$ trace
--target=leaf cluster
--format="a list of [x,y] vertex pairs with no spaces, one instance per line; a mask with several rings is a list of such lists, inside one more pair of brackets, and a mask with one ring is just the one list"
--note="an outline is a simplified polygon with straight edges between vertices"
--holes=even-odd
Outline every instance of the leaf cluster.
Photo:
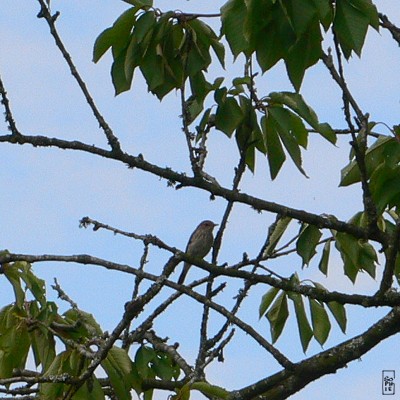
[[[282,333],[289,316],[289,311],[288,300],[292,301],[296,317],[298,329],[302,347],[305,353],[313,336],[321,346],[324,344],[328,338],[331,328],[331,323],[326,308],[329,310],[344,334],[346,330],[347,321],[345,309],[343,305],[337,302],[324,303],[311,298],[307,299],[309,306],[309,315],[307,315],[302,294],[291,292],[286,292],[273,287],[263,295],[259,308],[259,314],[260,318],[265,317],[269,320],[272,342],[276,342]],[[295,285],[300,283],[297,274],[293,274],[290,279]],[[313,282],[314,286],[322,290],[326,290],[320,283]]]
[[323,31],[327,31],[331,26],[336,33],[339,44],[346,58],[350,57],[353,51],[360,56],[369,25],[378,30],[379,23],[377,10],[370,0],[339,0],[335,2],[327,0],[230,0],[221,8],[222,30],[235,57],[242,53],[248,56],[255,53],[259,64],[263,72],[270,70],[280,59],[284,61],[290,79],[294,87],[299,91],[306,69],[318,62],[322,52]]
[[[94,347],[100,349],[106,344],[107,336],[102,330],[92,315],[75,308],[71,308],[61,315],[56,304],[46,300],[46,293],[44,281],[35,276],[29,263],[25,262],[3,264],[2,271],[13,288],[16,302],[0,309],[0,379],[12,378],[17,374],[23,382],[24,373],[28,368],[28,354],[32,351],[36,368],[40,372],[35,375],[36,391],[41,399],[65,398],[74,386],[79,387],[71,398],[76,400],[85,399],[100,400],[105,398],[105,394],[113,393],[118,399],[127,400],[132,398],[131,391],[135,390],[139,396],[142,392],[147,399],[152,399],[152,390],[144,389],[142,384],[145,379],[158,377],[164,380],[176,381],[180,374],[180,369],[167,353],[140,344],[135,356],[131,358],[126,350],[114,345],[107,352],[100,365],[105,373],[106,379],[92,375],[80,383],[80,379],[96,357]],[[59,351],[60,343],[65,347]]]

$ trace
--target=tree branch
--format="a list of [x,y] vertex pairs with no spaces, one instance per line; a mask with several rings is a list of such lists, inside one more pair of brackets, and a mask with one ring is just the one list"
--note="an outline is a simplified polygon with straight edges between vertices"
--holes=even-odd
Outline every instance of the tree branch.
[[14,136],[17,137],[21,135],[17,127],[14,119],[12,113],[6,91],[2,80],[0,75],[0,89],[1,103],[4,107],[5,111],[5,120],[8,125],[9,129]]
[[363,333],[339,345],[329,349],[296,364],[294,371],[282,371],[278,373],[240,390],[231,393],[228,400],[248,400],[252,399],[263,400],[282,400],[297,392],[310,383],[325,375],[334,373],[339,369],[344,367],[350,362],[359,358],[384,340],[400,331],[400,309],[397,307]]
[[159,293],[164,286],[164,283],[167,278],[173,271],[177,264],[176,258],[172,257],[165,266],[162,273],[144,294],[139,296],[125,304],[125,311],[121,320],[114,329],[110,336],[106,341],[94,355],[93,359],[88,367],[79,377],[77,382],[73,385],[66,398],[67,399],[71,399],[72,397],[87,379],[89,379],[100,364],[107,356],[114,343],[118,340],[123,332],[133,319],[137,318],[143,311],[145,305],[146,305]]
[[318,227],[348,233],[360,239],[369,239],[374,240],[386,246],[387,240],[387,236],[382,233],[370,232],[366,229],[354,225],[334,218],[330,218],[305,211],[289,207],[262,199],[243,193],[233,191],[201,178],[195,177],[188,177],[183,173],[179,173],[169,168],[163,168],[145,161],[142,155],[135,156],[125,153],[118,154],[95,146],[86,144],[79,141],[69,141],[57,138],[51,138],[44,136],[32,136],[22,135],[18,138],[13,135],[4,135],[0,137],[0,143],[5,142],[15,144],[30,144],[36,147],[56,147],[62,149],[67,149],[81,151],[106,158],[122,162],[130,168],[137,168],[168,180],[170,182],[180,182],[182,187],[195,187],[207,191],[213,195],[224,198],[229,201],[239,202],[250,206],[258,211],[266,211],[287,216]]
[[[322,58],[324,63],[330,72],[332,77],[341,89],[344,108],[345,118],[351,132],[352,138],[351,144],[354,150],[355,158],[360,172],[363,198],[364,210],[368,218],[368,229],[379,236],[380,232],[377,221],[378,219],[377,209],[372,197],[368,181],[368,177],[365,159],[365,153],[367,148],[368,124],[368,115],[364,114],[351,94],[346,82],[343,69],[340,48],[334,31],[333,33],[339,71],[337,71],[333,63],[332,56],[322,53]],[[359,127],[359,133],[357,138],[356,132],[351,120],[350,109],[350,104],[356,114]]]
[[392,35],[393,39],[399,44],[400,47],[400,28],[399,28],[389,21],[388,17],[385,15],[381,13],[379,13],[379,17],[381,21],[380,24],[383,28],[388,29]]
[[[284,356],[261,335],[252,327],[231,313],[224,307],[212,301],[208,298],[192,290],[188,287],[176,283],[163,278],[162,284],[184,293],[202,304],[206,305],[225,317],[232,323],[235,324],[254,339],[257,343],[271,354],[282,367],[290,369],[292,364],[288,359]],[[0,256],[0,264],[8,263],[16,261],[24,261],[32,263],[46,261],[56,261],[73,262],[81,264],[90,264],[104,267],[104,268],[141,276],[146,279],[156,282],[152,287],[159,288],[156,285],[162,277],[151,274],[126,265],[119,264],[86,255],[65,256],[47,255],[38,256],[9,254],[4,254]],[[131,320],[135,315],[133,311],[142,312],[140,308],[150,295],[143,295],[128,304],[132,304],[126,312],[123,319],[114,330],[108,342],[112,344],[116,341],[115,336],[121,328],[126,328],[126,322]],[[179,259],[172,257],[169,262],[177,262]],[[221,268],[215,267],[212,272],[219,270]],[[247,272],[249,278],[252,275]]]
[[[217,276],[224,276],[248,280],[253,283],[263,283],[285,291],[293,292],[327,303],[335,301],[341,304],[347,304],[360,305],[364,307],[374,307],[387,306],[391,307],[400,306],[400,293],[393,291],[389,291],[382,296],[373,296],[358,294],[348,294],[340,292],[327,290],[304,284],[294,284],[288,279],[278,279],[269,275],[262,275],[230,268],[223,268],[210,264],[203,260],[201,261],[189,257],[185,257],[183,252],[182,259],[190,262],[202,269]],[[99,258],[84,254],[68,256],[58,255],[39,255],[17,254],[8,253],[0,256],[0,264],[8,263],[18,261],[24,261],[32,263],[39,262],[71,262],[85,265],[89,264],[138,276],[155,282],[159,277],[155,275],[145,272],[129,266],[108,261]],[[187,287],[165,279],[165,285],[186,294],[204,304],[203,300],[210,301],[203,296],[197,297],[199,295]],[[210,302],[212,308],[214,308],[214,303]],[[230,315],[229,311],[225,311]]]
[[55,25],[56,17],[51,15],[49,9],[43,0],[38,0],[41,7],[41,10],[38,15],[39,18],[44,18],[48,24],[50,29],[50,32],[54,39],[57,46],[70,69],[71,73],[77,82],[98,123],[103,130],[111,148],[116,153],[120,153],[121,149],[119,141],[108,124],[107,123],[95,104],[93,99],[89,92],[85,83],[81,77],[74,64],[71,56],[66,49],[56,29]]

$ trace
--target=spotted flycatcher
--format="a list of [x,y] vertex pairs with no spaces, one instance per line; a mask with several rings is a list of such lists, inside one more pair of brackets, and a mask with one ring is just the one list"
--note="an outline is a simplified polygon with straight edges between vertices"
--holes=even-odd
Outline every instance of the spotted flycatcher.
[[[190,255],[196,257],[200,258],[204,258],[208,254],[212,247],[214,240],[213,233],[213,229],[217,224],[209,220],[205,220],[199,224],[190,237],[185,252]],[[178,284],[183,284],[185,278],[191,265],[189,262],[185,262],[182,272],[178,280]]]

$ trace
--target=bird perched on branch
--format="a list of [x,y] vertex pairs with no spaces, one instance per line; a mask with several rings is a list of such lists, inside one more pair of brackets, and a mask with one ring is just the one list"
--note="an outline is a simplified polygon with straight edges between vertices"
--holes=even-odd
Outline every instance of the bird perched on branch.
[[[209,220],[205,220],[199,224],[190,237],[185,251],[189,255],[200,258],[204,258],[208,254],[212,247],[214,241],[213,232],[214,227],[218,225],[213,222]],[[185,261],[182,272],[178,280],[178,284],[183,284],[191,264]]]

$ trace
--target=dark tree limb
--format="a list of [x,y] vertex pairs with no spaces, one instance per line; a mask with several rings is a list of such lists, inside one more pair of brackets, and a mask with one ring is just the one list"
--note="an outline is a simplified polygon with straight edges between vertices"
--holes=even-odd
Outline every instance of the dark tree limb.
[[189,177],[183,173],[176,172],[169,168],[163,168],[151,163],[145,161],[142,155],[134,156],[126,153],[116,154],[114,152],[78,141],[71,141],[43,136],[32,136],[22,135],[17,138],[13,135],[4,135],[0,137],[0,143],[25,144],[29,144],[35,147],[55,147],[61,149],[67,149],[81,151],[121,162],[125,164],[130,168],[137,168],[155,175],[171,182],[179,182],[184,187],[195,187],[207,191],[213,195],[224,198],[229,201],[238,202],[243,204],[247,204],[258,211],[266,211],[284,216],[288,216],[298,220],[315,226],[319,228],[332,229],[341,232],[349,233],[357,238],[374,240],[386,247],[387,238],[383,233],[369,232],[368,230],[340,220],[289,207],[225,188],[214,183],[197,177]]
[[295,364],[295,369],[291,371],[285,370],[278,373],[240,390],[232,393],[227,400],[282,400],[286,399],[291,395],[299,391],[311,382],[316,380],[325,375],[334,373],[339,369],[344,367],[350,362],[358,359],[368,352],[381,342],[389,337],[399,333],[400,329],[400,309],[397,307],[363,333],[351,339],[307,359]]
[[[288,279],[279,279],[269,275],[262,275],[230,268],[223,268],[208,263],[204,261],[200,261],[186,256],[182,253],[181,258],[216,276],[224,276],[243,279],[247,280],[254,284],[259,284],[263,283],[285,291],[294,292],[325,303],[335,301],[343,305],[347,304],[358,305],[365,307],[381,307],[386,306],[391,307],[400,306],[400,294],[395,291],[389,291],[382,295],[375,295],[349,294],[340,292],[317,288],[313,286],[304,284],[295,284]],[[39,255],[17,254],[4,254],[0,256],[0,264],[8,263],[18,261],[24,261],[32,263],[43,262],[69,262],[87,265],[99,266],[108,269],[143,277],[145,279],[155,281],[160,277],[126,265],[120,264],[84,254],[68,256],[62,255]],[[225,316],[231,317],[231,313],[224,309],[214,308],[214,303],[190,289],[184,285],[180,285],[170,280],[164,280],[165,285],[188,295],[201,303],[210,301],[211,307]]]

